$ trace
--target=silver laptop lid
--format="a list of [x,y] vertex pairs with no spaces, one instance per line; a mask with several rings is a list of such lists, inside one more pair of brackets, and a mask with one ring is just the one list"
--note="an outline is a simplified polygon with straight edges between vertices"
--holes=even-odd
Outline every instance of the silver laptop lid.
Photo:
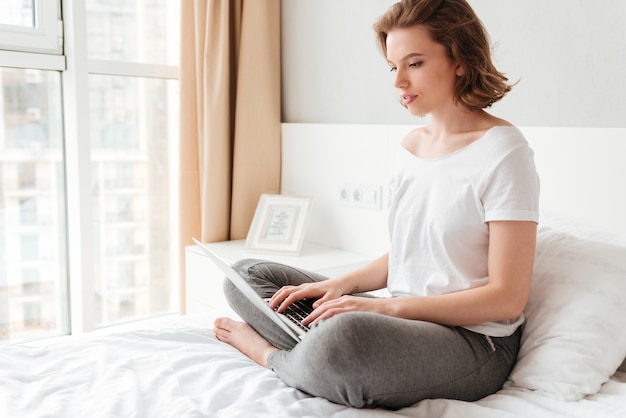
[[280,318],[279,314],[272,310],[269,306],[240,275],[232,266],[204,244],[200,242],[196,239],[192,238],[195,243],[205,252],[214,263],[226,276],[250,301],[256,307],[296,341],[299,342],[301,337],[307,333],[302,330],[296,330],[291,328]]

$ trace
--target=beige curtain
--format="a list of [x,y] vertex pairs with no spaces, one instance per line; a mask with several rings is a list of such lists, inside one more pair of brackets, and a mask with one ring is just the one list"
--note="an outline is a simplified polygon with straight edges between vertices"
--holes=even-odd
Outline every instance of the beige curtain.
[[197,237],[205,242],[245,238],[261,193],[278,193],[280,188],[280,0],[181,0],[181,65],[180,88],[181,95],[180,144],[181,170],[180,174],[181,312],[185,312],[184,246],[192,244],[191,237]]

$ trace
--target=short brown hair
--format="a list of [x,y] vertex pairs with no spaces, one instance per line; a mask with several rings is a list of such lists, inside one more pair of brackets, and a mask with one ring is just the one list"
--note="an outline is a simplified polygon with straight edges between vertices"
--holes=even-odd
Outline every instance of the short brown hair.
[[394,29],[423,25],[428,29],[434,41],[444,46],[449,56],[464,68],[465,74],[457,79],[455,90],[455,100],[472,110],[479,110],[490,106],[502,98],[510,91],[512,86],[507,83],[508,78],[496,69],[492,61],[488,35],[482,23],[466,0],[402,0],[392,6],[374,25],[380,47],[385,57],[387,53],[386,44],[387,34]]

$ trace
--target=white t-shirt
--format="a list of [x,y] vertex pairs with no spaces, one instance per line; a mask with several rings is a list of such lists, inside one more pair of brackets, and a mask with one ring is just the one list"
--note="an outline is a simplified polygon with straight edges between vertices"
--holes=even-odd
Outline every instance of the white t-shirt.
[[[458,151],[437,159],[421,159],[399,145],[395,172],[390,182],[391,200],[389,214],[390,243],[388,289],[393,296],[425,295],[438,295],[483,286],[488,282],[488,268],[489,221],[503,220],[538,221],[539,182],[533,159],[533,152],[519,130],[511,126],[496,126],[487,131],[484,136]],[[509,336],[524,320],[523,315],[513,320],[464,327],[470,330],[496,337]]]

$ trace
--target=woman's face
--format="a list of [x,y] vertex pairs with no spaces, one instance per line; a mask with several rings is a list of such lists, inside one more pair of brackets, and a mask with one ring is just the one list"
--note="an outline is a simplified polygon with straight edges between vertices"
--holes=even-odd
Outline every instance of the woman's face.
[[391,68],[395,73],[394,86],[399,90],[401,103],[414,115],[419,116],[445,109],[454,105],[454,89],[456,77],[463,74],[463,69],[447,55],[446,48],[442,45],[433,41],[429,32],[422,24],[412,27],[395,29],[389,32],[386,39],[387,59]]

